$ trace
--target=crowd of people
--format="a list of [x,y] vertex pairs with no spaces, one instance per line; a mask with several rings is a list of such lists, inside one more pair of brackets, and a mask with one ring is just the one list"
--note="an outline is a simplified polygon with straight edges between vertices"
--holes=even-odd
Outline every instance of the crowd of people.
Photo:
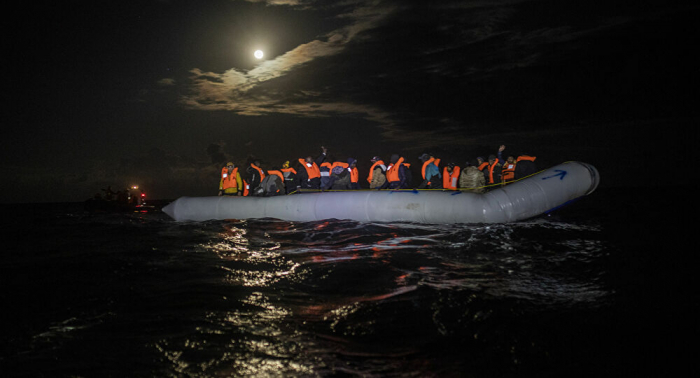
[[[380,156],[373,156],[367,179],[370,189],[429,189],[458,190],[482,193],[490,188],[505,185],[536,173],[535,156],[525,155],[507,155],[503,160],[503,152],[507,148],[501,144],[496,154],[489,155],[487,160],[480,156],[464,163],[463,168],[452,162],[447,164],[440,170],[441,159],[427,153],[420,155],[422,182],[417,187],[413,187],[413,179],[409,163],[401,156],[397,154],[391,155],[388,165]],[[242,173],[232,161],[222,168],[218,195],[243,196],[270,196],[296,193],[305,190],[361,190],[356,158],[349,158],[345,161],[335,161],[327,156],[327,149],[322,146],[320,155],[314,159],[311,155],[301,159],[293,164],[286,160],[281,167],[273,167],[266,171],[262,169],[259,159],[251,161]]]

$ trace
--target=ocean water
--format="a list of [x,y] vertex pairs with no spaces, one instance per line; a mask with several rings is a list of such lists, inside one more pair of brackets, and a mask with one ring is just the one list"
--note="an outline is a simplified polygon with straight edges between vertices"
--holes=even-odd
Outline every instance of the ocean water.
[[687,320],[698,308],[696,281],[689,263],[692,248],[669,230],[677,230],[663,211],[674,204],[674,196],[656,195],[665,200],[651,203],[647,195],[620,190],[601,190],[548,216],[506,225],[438,225],[362,223],[338,220],[305,223],[268,220],[245,221],[175,222],[162,213],[89,213],[79,204],[4,205],[2,264],[2,332],[0,375],[35,377],[153,377],[292,376],[424,377],[600,376],[669,374],[680,368],[693,367],[691,350],[699,327]]

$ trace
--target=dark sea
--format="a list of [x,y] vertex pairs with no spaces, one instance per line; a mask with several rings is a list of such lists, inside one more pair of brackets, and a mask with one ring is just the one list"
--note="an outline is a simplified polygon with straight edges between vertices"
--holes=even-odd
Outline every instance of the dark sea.
[[94,213],[85,211],[82,203],[3,205],[1,275],[2,334],[0,348],[0,377],[505,377],[698,376],[696,357],[698,294],[695,263],[698,243],[688,231],[677,192],[600,189],[589,196],[550,215],[511,224],[436,225],[363,223],[337,220],[310,223],[267,220],[243,221],[175,222],[161,212]]

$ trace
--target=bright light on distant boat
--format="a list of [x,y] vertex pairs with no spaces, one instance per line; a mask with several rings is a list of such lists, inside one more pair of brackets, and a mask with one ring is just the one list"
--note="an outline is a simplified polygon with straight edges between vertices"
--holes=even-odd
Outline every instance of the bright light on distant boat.
[[255,58],[260,59],[262,59],[263,55],[263,51],[259,50],[256,50],[254,53]]

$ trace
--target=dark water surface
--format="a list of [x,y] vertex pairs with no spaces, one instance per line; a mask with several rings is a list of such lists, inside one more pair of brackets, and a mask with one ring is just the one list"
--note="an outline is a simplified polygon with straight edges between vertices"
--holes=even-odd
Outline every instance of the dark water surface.
[[664,201],[649,202],[647,195],[602,190],[550,216],[504,225],[367,224],[352,222],[215,221],[200,223],[176,223],[161,213],[91,214],[77,204],[4,206],[2,269],[2,311],[1,376],[46,376],[115,377],[156,376],[383,376],[434,377],[567,376],[667,375],[691,364],[698,327],[687,319],[697,312],[697,291],[689,256],[696,254],[666,214],[675,204],[674,196],[656,196]]

